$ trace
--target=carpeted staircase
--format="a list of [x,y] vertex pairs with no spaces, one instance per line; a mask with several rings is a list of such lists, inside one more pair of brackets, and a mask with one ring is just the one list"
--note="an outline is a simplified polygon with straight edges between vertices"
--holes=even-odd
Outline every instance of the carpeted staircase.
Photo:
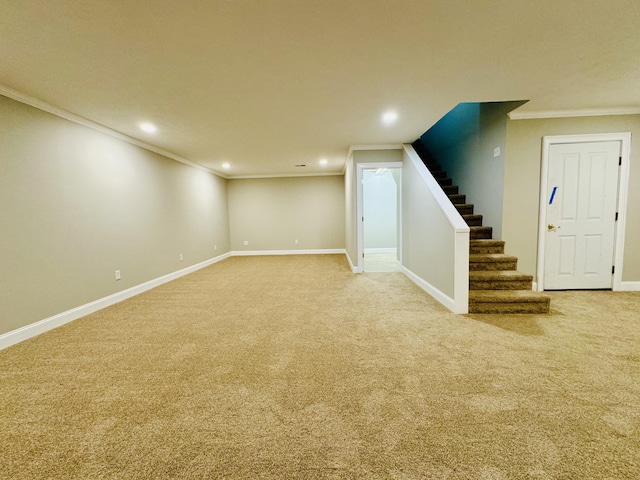
[[464,219],[470,228],[469,285],[469,313],[548,313],[550,308],[550,297],[532,290],[533,276],[517,271],[517,257],[504,254],[504,241],[492,239],[492,227],[483,225],[483,216],[474,213],[474,205],[466,202],[466,196],[459,193],[458,186],[454,186],[446,173],[428,151],[416,149],[425,164]]

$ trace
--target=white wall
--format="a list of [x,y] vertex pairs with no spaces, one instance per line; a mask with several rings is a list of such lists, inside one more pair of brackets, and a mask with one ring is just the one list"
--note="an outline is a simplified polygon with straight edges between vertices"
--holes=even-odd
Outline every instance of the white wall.
[[[228,252],[230,248],[226,180],[4,97],[0,96],[0,332],[5,333]],[[115,282],[114,272],[121,269],[122,279]]]
[[[257,179],[233,179],[228,182],[231,247],[233,251],[304,250],[329,250],[345,248],[345,184],[342,176],[318,176],[312,177],[263,178]],[[249,245],[244,245],[244,241],[248,241]]]

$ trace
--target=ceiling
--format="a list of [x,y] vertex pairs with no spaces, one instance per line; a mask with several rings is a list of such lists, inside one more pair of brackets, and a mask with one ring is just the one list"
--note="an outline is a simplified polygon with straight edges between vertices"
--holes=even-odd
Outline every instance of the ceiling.
[[[459,102],[530,100],[516,112],[532,114],[554,111],[640,109],[640,3],[636,0],[200,0],[0,0],[0,85],[109,128],[229,177],[341,173],[350,146],[412,142]],[[399,114],[393,125],[382,124],[381,115],[390,109]],[[153,122],[159,130],[151,135],[138,129],[141,121]],[[227,172],[221,167],[226,161],[232,166]]]

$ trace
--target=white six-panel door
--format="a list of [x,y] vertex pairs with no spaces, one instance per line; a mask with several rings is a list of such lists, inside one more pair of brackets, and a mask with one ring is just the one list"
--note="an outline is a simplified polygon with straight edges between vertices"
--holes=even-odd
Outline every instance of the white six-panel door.
[[618,187],[618,165],[620,153],[620,141],[556,144],[550,146],[547,185],[546,218],[547,222],[545,243],[544,276],[545,289],[599,289],[612,287],[612,271],[614,248],[615,221]]

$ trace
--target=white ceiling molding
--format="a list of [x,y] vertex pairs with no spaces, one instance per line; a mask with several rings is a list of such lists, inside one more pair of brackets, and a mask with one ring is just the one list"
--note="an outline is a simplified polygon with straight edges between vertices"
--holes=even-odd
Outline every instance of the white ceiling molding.
[[335,173],[319,173],[297,174],[276,174],[254,175],[241,175],[224,177],[230,180],[243,179],[260,179],[279,178],[302,177],[313,177],[336,176],[342,176],[344,173],[333,172]]
[[203,166],[193,162],[159,148],[121,133],[92,121],[77,115],[5,86],[0,84],[0,94],[9,98],[67,120],[94,130],[163,156],[179,162],[224,178],[228,177]]
[[635,115],[640,114],[640,107],[617,107],[619,108],[596,109],[559,110],[543,111],[520,111],[516,110],[509,113],[508,115],[511,120],[540,119],[557,118],[583,117],[590,116],[605,116],[628,115]]

